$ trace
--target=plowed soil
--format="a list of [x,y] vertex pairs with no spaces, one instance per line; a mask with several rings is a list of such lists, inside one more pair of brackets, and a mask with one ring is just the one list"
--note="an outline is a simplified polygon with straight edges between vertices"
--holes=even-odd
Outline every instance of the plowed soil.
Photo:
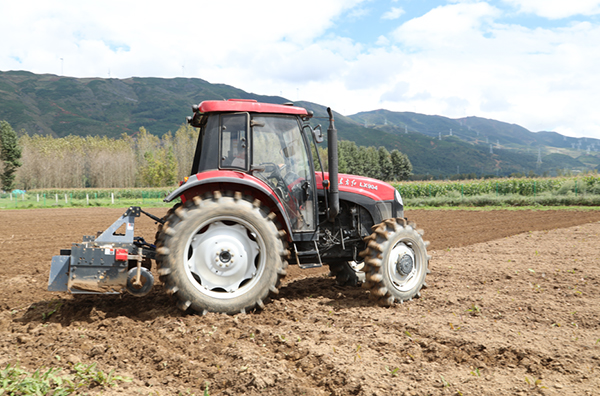
[[[599,395],[600,387],[600,211],[407,211],[406,216],[424,230],[432,257],[426,288],[420,298],[389,309],[372,305],[364,288],[337,287],[325,268],[302,270],[292,265],[279,294],[261,311],[235,316],[212,314],[201,316],[180,312],[158,282],[152,293],[140,299],[127,294],[119,296],[74,296],[46,291],[51,258],[63,248],[109,226],[123,213],[123,209],[92,209],[0,210],[0,369],[17,361],[30,372],[40,367],[70,367],[76,363],[97,363],[99,369],[133,379],[112,389],[94,388],[88,394],[168,395],[224,395]],[[136,234],[152,241],[156,225],[145,216],[136,222]],[[153,213],[161,217],[166,210],[154,209]]]

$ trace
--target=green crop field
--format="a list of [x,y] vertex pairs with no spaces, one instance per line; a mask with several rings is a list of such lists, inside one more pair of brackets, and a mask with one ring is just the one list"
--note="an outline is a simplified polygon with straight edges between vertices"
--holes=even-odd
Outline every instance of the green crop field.
[[[585,176],[552,178],[506,178],[479,180],[451,181],[428,181],[391,183],[401,194],[406,207],[524,207],[553,207],[582,206],[593,207],[600,206],[600,176],[594,174]],[[177,187],[167,188],[89,189],[56,189],[32,190],[20,193],[0,194],[0,209],[44,208],[65,207],[102,206],[125,207],[133,205],[149,207],[168,207],[173,204],[163,202],[165,196]]]
[[524,207],[549,206],[553,207],[568,206],[600,206],[600,178],[597,174],[578,177],[544,178],[510,178],[479,180],[414,182],[392,183],[400,192],[407,207]]
[[165,203],[163,200],[166,195],[176,187],[170,189],[67,189],[61,190],[57,189],[37,190],[26,191],[25,193],[0,194],[0,209],[50,208],[69,207],[104,206],[107,207],[126,207],[131,205],[149,207],[170,207],[173,203]]

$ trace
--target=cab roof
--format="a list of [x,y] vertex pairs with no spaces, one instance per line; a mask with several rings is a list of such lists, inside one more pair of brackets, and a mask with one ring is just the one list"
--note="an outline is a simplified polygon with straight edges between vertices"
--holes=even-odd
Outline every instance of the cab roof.
[[227,100],[210,100],[201,102],[197,109],[200,113],[223,112],[243,112],[266,113],[284,114],[310,116],[306,109],[291,105],[287,105],[264,103],[257,102],[256,100],[244,99],[231,99]]

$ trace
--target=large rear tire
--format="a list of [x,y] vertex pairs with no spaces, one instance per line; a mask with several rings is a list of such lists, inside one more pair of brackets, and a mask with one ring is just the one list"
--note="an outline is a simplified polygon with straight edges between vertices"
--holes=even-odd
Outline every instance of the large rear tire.
[[414,224],[407,224],[404,218],[397,219],[388,219],[374,227],[374,233],[365,239],[368,247],[361,254],[365,259],[366,287],[370,290],[371,298],[383,306],[390,306],[397,302],[407,301],[420,296],[420,290],[426,286],[425,277],[429,273],[428,264],[431,257],[427,253],[427,242],[422,241],[422,230],[416,230]]
[[248,201],[238,192],[232,197],[226,197],[216,190],[211,197],[204,199],[197,197],[172,213],[163,227],[158,238],[157,260],[161,277],[168,292],[175,295],[179,301],[178,307],[184,311],[190,308],[200,313],[213,312],[232,314],[249,311],[257,307],[264,308],[264,302],[270,293],[277,294],[280,281],[286,274],[287,261],[283,238],[285,232],[279,231],[273,221],[276,215],[263,211],[259,200]]

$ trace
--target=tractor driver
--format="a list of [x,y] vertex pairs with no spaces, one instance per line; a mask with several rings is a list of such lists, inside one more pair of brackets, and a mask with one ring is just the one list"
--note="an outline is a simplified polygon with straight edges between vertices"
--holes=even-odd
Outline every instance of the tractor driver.
[[224,156],[222,160],[222,165],[226,167],[232,167],[246,169],[247,147],[247,142],[244,136],[244,131],[238,131],[233,133],[232,132],[232,137],[229,142],[231,150],[227,150],[227,156]]

